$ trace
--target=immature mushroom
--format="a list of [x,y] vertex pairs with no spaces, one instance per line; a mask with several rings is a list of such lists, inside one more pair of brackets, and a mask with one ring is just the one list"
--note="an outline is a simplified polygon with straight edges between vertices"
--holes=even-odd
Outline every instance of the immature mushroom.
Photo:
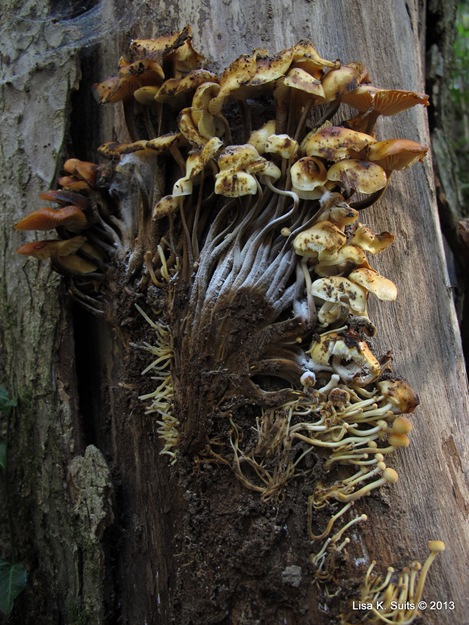
[[263,154],[266,150],[266,144],[267,140],[271,135],[275,134],[276,128],[276,120],[270,120],[257,130],[251,132],[248,139],[247,143],[255,147],[259,154]]

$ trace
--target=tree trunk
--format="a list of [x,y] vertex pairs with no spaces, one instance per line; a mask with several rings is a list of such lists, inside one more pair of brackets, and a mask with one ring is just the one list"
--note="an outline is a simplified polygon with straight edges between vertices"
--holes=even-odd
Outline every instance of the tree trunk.
[[[367,513],[368,521],[355,527],[337,565],[337,599],[327,597],[327,586],[316,583],[309,555],[318,549],[307,536],[307,502],[318,476],[309,474],[287,483],[283,498],[269,500],[244,487],[229,465],[198,461],[189,448],[173,465],[162,455],[155,415],[146,415],[140,396],[153,391],[150,377],[140,375],[152,358],[134,346],[154,340],[154,332],[133,306],[136,302],[150,316],[165,303],[155,288],[144,295],[116,269],[114,297],[108,301],[108,320],[97,319],[71,301],[64,282],[43,263],[14,254],[26,237],[11,226],[42,203],[36,195],[52,187],[66,156],[96,161],[96,148],[107,140],[128,141],[121,107],[98,107],[91,98],[91,84],[113,75],[118,57],[126,51],[131,38],[150,38],[192,24],[194,46],[217,73],[239,56],[261,46],[274,53],[310,38],[323,58],[364,62],[375,85],[423,92],[424,86],[422,8],[417,0],[380,3],[361,0],[310,3],[246,2],[241,9],[231,3],[179,1],[170,6],[155,0],[129,10],[124,1],[107,1],[66,18],[54,2],[40,10],[33,2],[8,0],[2,36],[2,219],[1,346],[0,379],[19,402],[8,423],[8,505],[13,521],[13,544],[8,544],[4,520],[1,558],[25,563],[29,581],[8,623],[193,625],[318,624],[333,622],[360,593],[359,586],[372,559],[383,576],[388,565],[400,569],[426,557],[428,540],[444,540],[447,548],[432,566],[423,596],[427,601],[454,602],[423,613],[423,623],[434,624],[467,623],[468,603],[468,393],[460,341],[438,221],[431,160],[392,176],[389,188],[379,203],[366,211],[366,222],[376,233],[386,229],[396,234],[394,245],[373,261],[374,267],[398,284],[398,301],[370,306],[370,316],[378,328],[373,350],[383,354],[392,349],[394,370],[417,391],[421,401],[413,420],[412,444],[392,457],[400,481],[384,494],[356,502],[354,513]],[[395,117],[379,118],[377,138],[403,137],[429,145],[425,107],[416,107]],[[216,385],[213,378],[203,397],[189,396],[186,402],[205,401]],[[188,364],[196,380],[198,366],[195,357]],[[359,622],[366,612],[356,611],[351,622]],[[182,295],[172,312],[185,305]]]

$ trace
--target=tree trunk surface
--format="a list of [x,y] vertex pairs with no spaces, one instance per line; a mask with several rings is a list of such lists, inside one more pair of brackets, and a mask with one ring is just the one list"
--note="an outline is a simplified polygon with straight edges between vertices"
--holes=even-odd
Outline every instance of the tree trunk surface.
[[[347,0],[288,3],[284,1],[235,3],[149,0],[130,10],[123,0],[103,4],[62,20],[57,1],[41,8],[29,1],[7,0],[2,17],[1,62],[2,66],[1,219],[1,271],[0,380],[19,401],[8,423],[8,504],[13,521],[14,544],[8,544],[4,519],[0,558],[24,562],[29,581],[8,622],[47,625],[111,624],[184,625],[320,625],[332,622],[340,611],[314,580],[308,556],[314,550],[308,538],[306,506],[311,487],[307,476],[290,482],[281,501],[262,501],[258,493],[246,490],[227,465],[195,465],[192,456],[182,454],[173,466],[162,455],[155,416],[146,414],[138,397],[152,388],[140,372],[149,364],[147,355],[133,346],[151,338],[151,331],[133,307],[134,300],[124,292],[115,300],[115,324],[97,320],[71,303],[61,280],[46,264],[14,254],[25,238],[11,227],[28,212],[41,206],[38,193],[53,187],[66,156],[97,161],[95,149],[106,140],[127,140],[119,107],[97,107],[90,94],[91,84],[114,74],[117,61],[132,38],[150,38],[192,24],[194,46],[217,72],[239,56],[261,46],[274,53],[309,38],[324,58],[364,62],[374,85],[424,92],[424,40],[422,3],[416,0],[385,2]],[[397,283],[398,300],[370,305],[370,316],[379,330],[373,343],[378,353],[394,352],[393,368],[417,391],[421,402],[414,415],[411,445],[392,457],[400,479],[392,489],[358,502],[354,511],[367,513],[368,521],[355,527],[342,564],[348,575],[337,601],[360,598],[358,587],[372,559],[383,576],[388,565],[400,569],[426,557],[428,540],[444,540],[447,550],[433,563],[423,597],[428,601],[454,602],[456,609],[426,610],[418,623],[469,625],[469,573],[468,392],[460,339],[438,221],[431,158],[419,165],[393,175],[387,194],[366,213],[366,221],[377,233],[385,229],[397,235],[394,244],[372,262],[377,270]],[[379,119],[378,138],[402,137],[430,145],[425,107],[416,107],[397,116]],[[141,304],[148,313],[151,301]]]

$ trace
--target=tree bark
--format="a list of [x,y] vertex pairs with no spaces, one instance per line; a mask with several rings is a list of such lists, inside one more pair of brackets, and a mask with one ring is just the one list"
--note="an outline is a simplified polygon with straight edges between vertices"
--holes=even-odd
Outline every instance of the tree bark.
[[[90,97],[90,85],[112,74],[131,37],[153,37],[192,24],[194,43],[217,72],[257,46],[276,52],[309,38],[324,58],[365,62],[374,85],[424,91],[423,37],[418,0],[383,3],[347,0],[296,3],[246,2],[241,10],[232,3],[178,1],[170,6],[154,0],[129,11],[122,2],[103,1],[99,15],[95,8],[51,26],[52,3],[39,14],[35,3],[8,1],[2,44],[2,175],[1,281],[0,378],[19,402],[8,425],[9,465],[9,503],[14,519],[14,548],[3,558],[22,560],[29,572],[29,583],[9,623],[75,624],[133,623],[195,625],[214,623],[230,625],[329,623],[336,607],[312,581],[306,519],[307,479],[288,487],[283,502],[267,503],[241,485],[227,466],[196,466],[189,454],[171,466],[162,455],[155,418],[147,415],[138,397],[152,389],[140,373],[149,362],[132,344],[151,339],[151,330],[134,310],[132,294],[114,301],[114,325],[95,319],[71,303],[62,281],[43,264],[14,255],[24,238],[11,225],[40,204],[36,195],[52,186],[66,155],[96,161],[96,146],[108,139],[127,140],[120,107],[98,109]],[[422,165],[393,175],[387,194],[367,212],[366,221],[375,231],[388,230],[396,234],[395,244],[374,261],[375,268],[398,284],[398,301],[371,307],[370,316],[379,328],[374,345],[381,354],[393,350],[395,370],[418,392],[421,403],[415,414],[411,446],[397,453],[393,463],[401,478],[387,496],[360,501],[355,508],[369,517],[359,526],[343,565],[350,574],[341,598],[359,598],[357,587],[372,558],[384,574],[388,565],[398,568],[425,557],[427,540],[443,539],[448,547],[432,566],[424,597],[429,601],[455,601],[455,610],[426,611],[422,621],[429,624],[467,623],[468,553],[468,394],[460,339],[438,221],[431,159]],[[404,137],[429,145],[426,111],[418,107],[391,118],[381,118],[377,130],[380,138]],[[93,32],[88,48],[83,25],[99,18],[103,26],[102,40]]]

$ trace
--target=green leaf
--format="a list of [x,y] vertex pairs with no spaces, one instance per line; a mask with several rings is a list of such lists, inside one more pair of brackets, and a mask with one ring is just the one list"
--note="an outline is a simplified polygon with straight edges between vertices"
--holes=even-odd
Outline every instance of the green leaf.
[[0,611],[9,616],[13,607],[14,600],[24,588],[27,582],[27,573],[23,565],[19,563],[11,564],[0,559]]
[[6,389],[0,386],[0,413],[8,413],[11,407],[17,406],[16,400],[10,398]]
[[0,441],[0,470],[1,468],[4,472],[6,468],[6,443],[2,441]]

